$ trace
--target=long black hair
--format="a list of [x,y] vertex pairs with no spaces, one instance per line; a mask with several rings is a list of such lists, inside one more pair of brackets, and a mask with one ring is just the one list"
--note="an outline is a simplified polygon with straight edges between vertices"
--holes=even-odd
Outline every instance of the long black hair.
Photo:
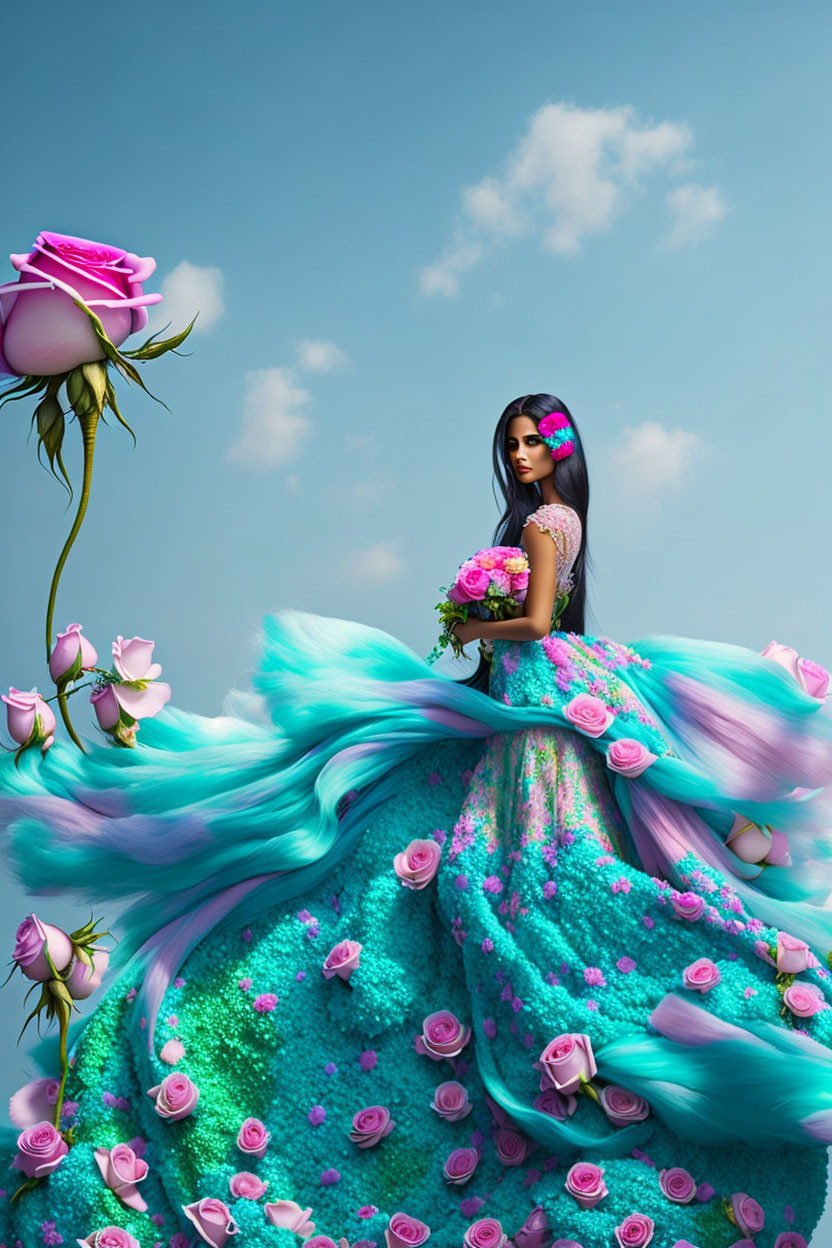
[[[503,411],[494,434],[492,457],[495,486],[499,488],[505,507],[494,533],[494,545],[520,546],[524,519],[544,502],[538,483],[525,483],[518,479],[511,466],[508,448],[508,425],[516,416],[528,416],[537,424],[548,413],[561,412],[567,417],[574,431],[574,450],[572,454],[554,463],[554,486],[560,498],[577,512],[581,521],[581,543],[572,571],[573,586],[567,606],[560,619],[563,631],[585,633],[586,585],[589,557],[587,543],[587,521],[589,502],[589,483],[586,461],[580,434],[573,416],[561,400],[552,394],[533,394],[514,399]],[[487,692],[491,661],[482,655],[475,675],[458,682]],[[495,498],[499,506],[500,500],[495,487]]]

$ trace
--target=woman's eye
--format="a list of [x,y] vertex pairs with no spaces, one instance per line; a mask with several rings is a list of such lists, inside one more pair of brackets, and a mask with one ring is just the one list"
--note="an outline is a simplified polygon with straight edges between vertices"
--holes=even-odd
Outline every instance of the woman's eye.
[[528,445],[538,445],[540,442],[540,437],[532,435],[527,440]]

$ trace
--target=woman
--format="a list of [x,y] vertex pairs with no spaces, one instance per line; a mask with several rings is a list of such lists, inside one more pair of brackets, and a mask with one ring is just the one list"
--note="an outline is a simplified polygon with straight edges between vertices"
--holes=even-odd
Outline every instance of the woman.
[[[78,1037],[67,1087],[75,1146],[10,1211],[5,1243],[80,1242],[115,1248],[132,1245],[241,1244],[462,1244],[475,1248],[632,1244],[800,1248],[821,1216],[832,1119],[832,990],[824,963],[832,942],[827,786],[832,777],[832,726],[823,708],[824,670],[779,646],[760,656],[736,647],[664,637],[628,647],[583,634],[588,482],[580,435],[567,407],[552,395],[528,395],[506,407],[495,432],[495,469],[507,503],[495,540],[525,547],[531,572],[522,616],[502,622],[471,620],[454,628],[461,644],[481,640],[481,668],[467,685],[439,677],[400,642],[368,626],[288,612],[267,620],[255,695],[235,698],[235,714],[212,720],[171,710],[145,726],[137,749],[78,754],[56,744],[42,762],[32,751],[0,772],[0,808],[23,882],[36,889],[73,891],[87,898],[134,897],[117,957],[124,969]],[[32,1088],[13,1107],[18,1127],[36,1113]]]

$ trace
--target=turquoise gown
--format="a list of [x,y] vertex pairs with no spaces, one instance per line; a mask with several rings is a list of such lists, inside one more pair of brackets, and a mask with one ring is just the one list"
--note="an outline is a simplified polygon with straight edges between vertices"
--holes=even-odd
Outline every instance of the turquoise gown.
[[[800,1248],[822,1214],[832,1119],[832,994],[827,959],[832,943],[829,783],[832,779],[832,720],[782,664],[735,646],[658,636],[631,645],[555,631],[539,642],[494,642],[488,695],[441,676],[394,637],[362,624],[287,611],[266,619],[255,693],[235,697],[232,714],[209,719],[171,708],[143,725],[134,751],[91,745],[86,756],[64,743],[0,763],[0,818],[20,878],[31,890],[128,905],[109,983],[73,1033],[67,1099],[74,1144],[50,1177],[9,1206],[20,1172],[11,1169],[0,1211],[0,1244],[91,1243],[115,1226],[144,1248],[229,1243],[245,1246],[459,1244],[545,1248],[557,1241],[593,1248],[624,1243],[724,1248],[753,1238],[759,1248]],[[787,835],[792,865],[746,864],[724,843],[736,815]],[[786,1010],[771,955],[780,931],[806,943],[806,966],[794,979],[820,997],[811,1017]],[[146,1210],[131,1208],[104,1184],[94,1150],[127,1143],[149,1168],[138,1187]],[[567,1032],[595,1057],[594,1091],[574,1096],[540,1056]],[[569,508],[543,507],[529,518],[557,541],[559,588],[566,590],[580,532]],[[182,1119],[161,1117],[150,1090],[180,1071],[200,1090],[194,1111]],[[436,873],[405,883],[395,869],[411,840],[432,841]],[[230,1219],[221,1234],[198,1229],[182,1210],[208,1197],[226,1203]],[[572,1193],[583,1163],[600,1167],[603,1195],[585,1208]],[[361,945],[355,969],[324,975],[328,954],[344,940]],[[269,1136],[263,1156],[240,1150],[240,1128],[254,1118]],[[42,1046],[42,1075],[57,1075],[56,1045]],[[11,1163],[19,1128],[7,1129],[2,1148]],[[241,1196],[240,1172],[257,1176]],[[699,988],[684,971],[699,962]],[[48,898],[35,911],[48,922]]]

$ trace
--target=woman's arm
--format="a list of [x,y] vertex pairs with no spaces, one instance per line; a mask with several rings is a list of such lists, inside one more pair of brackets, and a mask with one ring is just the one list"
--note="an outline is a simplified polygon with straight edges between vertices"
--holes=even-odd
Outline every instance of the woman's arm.
[[453,631],[464,644],[477,639],[516,641],[537,640],[549,634],[556,594],[557,574],[557,549],[551,535],[532,523],[523,530],[523,545],[528,558],[530,572],[528,588],[522,617],[502,621],[486,621],[471,617],[465,624],[457,624]]

